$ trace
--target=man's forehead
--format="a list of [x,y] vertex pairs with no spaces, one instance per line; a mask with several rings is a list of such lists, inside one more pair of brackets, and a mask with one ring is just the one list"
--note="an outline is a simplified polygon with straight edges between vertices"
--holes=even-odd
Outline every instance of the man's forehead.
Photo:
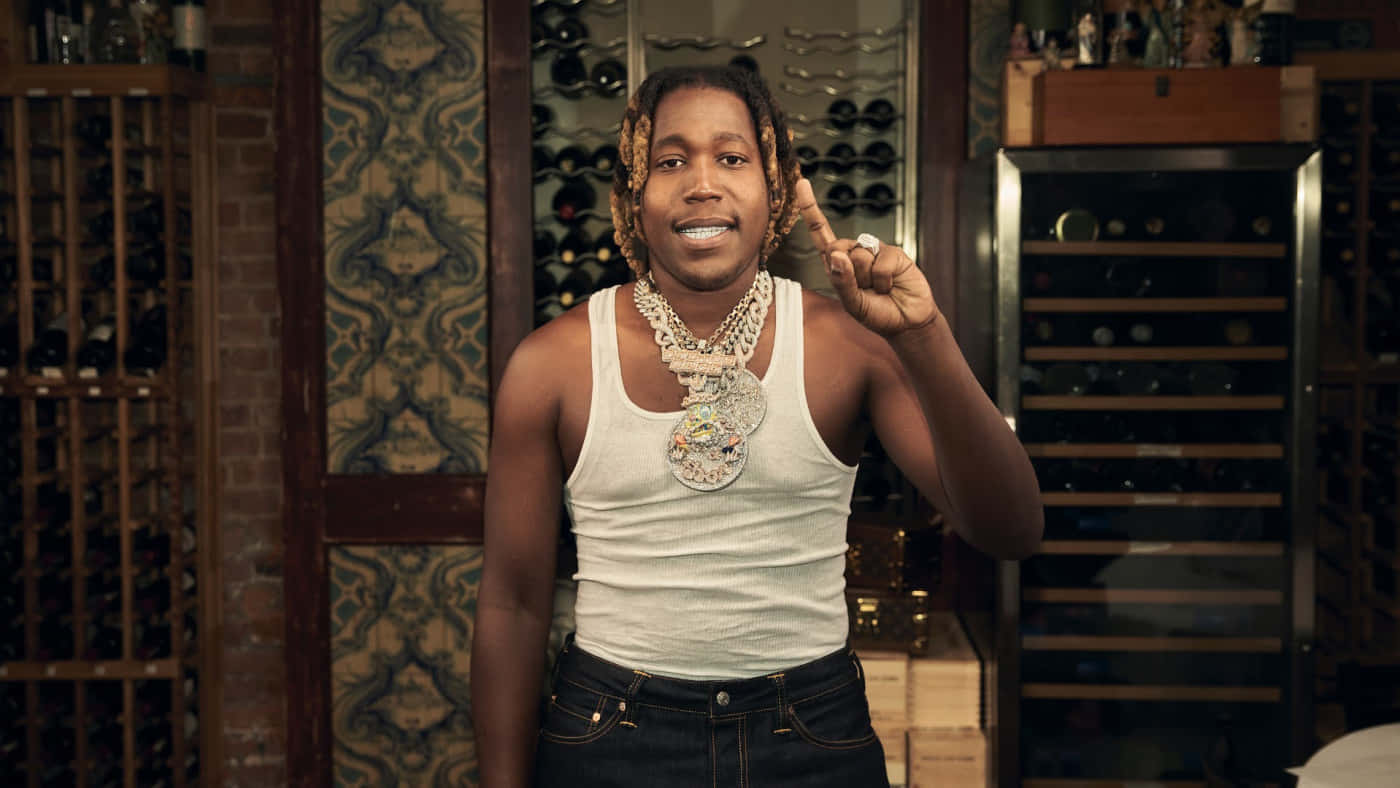
[[[750,109],[740,97],[729,91],[708,86],[697,86],[679,89],[668,94],[658,102],[653,120],[655,136],[652,145],[658,147],[670,144],[683,145],[708,141],[716,143],[733,142],[756,144],[754,121]],[[677,112],[685,117],[675,117]]]

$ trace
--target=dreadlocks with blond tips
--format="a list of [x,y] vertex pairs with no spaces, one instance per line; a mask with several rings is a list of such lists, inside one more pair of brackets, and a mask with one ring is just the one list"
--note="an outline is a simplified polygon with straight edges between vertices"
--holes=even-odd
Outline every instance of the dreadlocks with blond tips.
[[794,191],[801,174],[792,144],[793,137],[783,112],[760,77],[747,69],[729,66],[688,66],[666,68],[649,76],[631,96],[621,124],[618,160],[609,199],[614,228],[614,238],[634,274],[640,278],[648,271],[649,265],[639,214],[643,190],[647,182],[652,125],[657,105],[665,95],[677,89],[689,87],[711,87],[731,92],[745,102],[754,121],[770,198],[770,217],[759,255],[761,266],[781,242],[798,219]]

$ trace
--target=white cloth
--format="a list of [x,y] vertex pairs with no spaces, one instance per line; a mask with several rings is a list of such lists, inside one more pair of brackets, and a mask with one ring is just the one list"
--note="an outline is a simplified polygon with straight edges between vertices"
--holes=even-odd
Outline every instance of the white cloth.
[[775,277],[776,328],[773,357],[763,379],[768,405],[763,423],[750,436],[748,463],[737,480],[723,490],[699,493],[673,478],[665,453],[671,431],[682,411],[660,413],[643,410],[626,396],[621,377],[615,316],[616,286],[590,296],[592,392],[587,429],[577,464],[566,483],[566,501],[577,543],[576,642],[582,649],[620,665],[674,678],[709,680],[754,677],[812,660],[844,647],[849,629],[844,595],[845,537],[856,467],[844,464],[829,451],[810,416],[804,387],[802,293],[797,283]]
[[1348,733],[1315,752],[1304,766],[1286,769],[1299,778],[1298,788],[1393,788],[1400,783],[1400,723],[1376,726]]

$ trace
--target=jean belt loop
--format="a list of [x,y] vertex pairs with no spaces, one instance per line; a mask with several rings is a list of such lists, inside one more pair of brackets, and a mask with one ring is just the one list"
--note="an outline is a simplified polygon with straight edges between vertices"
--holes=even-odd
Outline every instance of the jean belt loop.
[[776,710],[777,714],[776,725],[773,731],[774,734],[786,734],[792,730],[788,724],[788,712],[785,694],[785,673],[778,673],[769,676],[775,683],[777,690],[777,699]]
[[618,725],[634,728],[638,727],[634,720],[637,705],[635,699],[638,691],[645,680],[651,675],[641,670],[633,670],[634,676],[626,691],[624,700],[620,701],[620,706],[623,716]]

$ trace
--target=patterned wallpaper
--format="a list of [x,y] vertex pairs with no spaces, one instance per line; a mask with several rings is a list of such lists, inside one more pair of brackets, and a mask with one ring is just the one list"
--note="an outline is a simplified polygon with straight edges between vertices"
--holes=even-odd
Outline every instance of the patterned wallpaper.
[[1010,22],[1010,0],[969,0],[969,67],[968,156],[973,157],[996,150],[1000,143],[999,134],[1002,68],[1008,49]]
[[323,146],[328,471],[334,473],[470,473],[485,471],[488,411],[483,0],[322,0]]
[[[403,546],[383,547],[335,547],[329,552],[332,689],[333,783],[338,788],[436,788],[477,785],[478,778],[469,691],[470,651],[484,553],[478,546]],[[565,634],[573,629],[573,582],[561,581],[557,586],[552,627],[547,649],[546,675]]]

